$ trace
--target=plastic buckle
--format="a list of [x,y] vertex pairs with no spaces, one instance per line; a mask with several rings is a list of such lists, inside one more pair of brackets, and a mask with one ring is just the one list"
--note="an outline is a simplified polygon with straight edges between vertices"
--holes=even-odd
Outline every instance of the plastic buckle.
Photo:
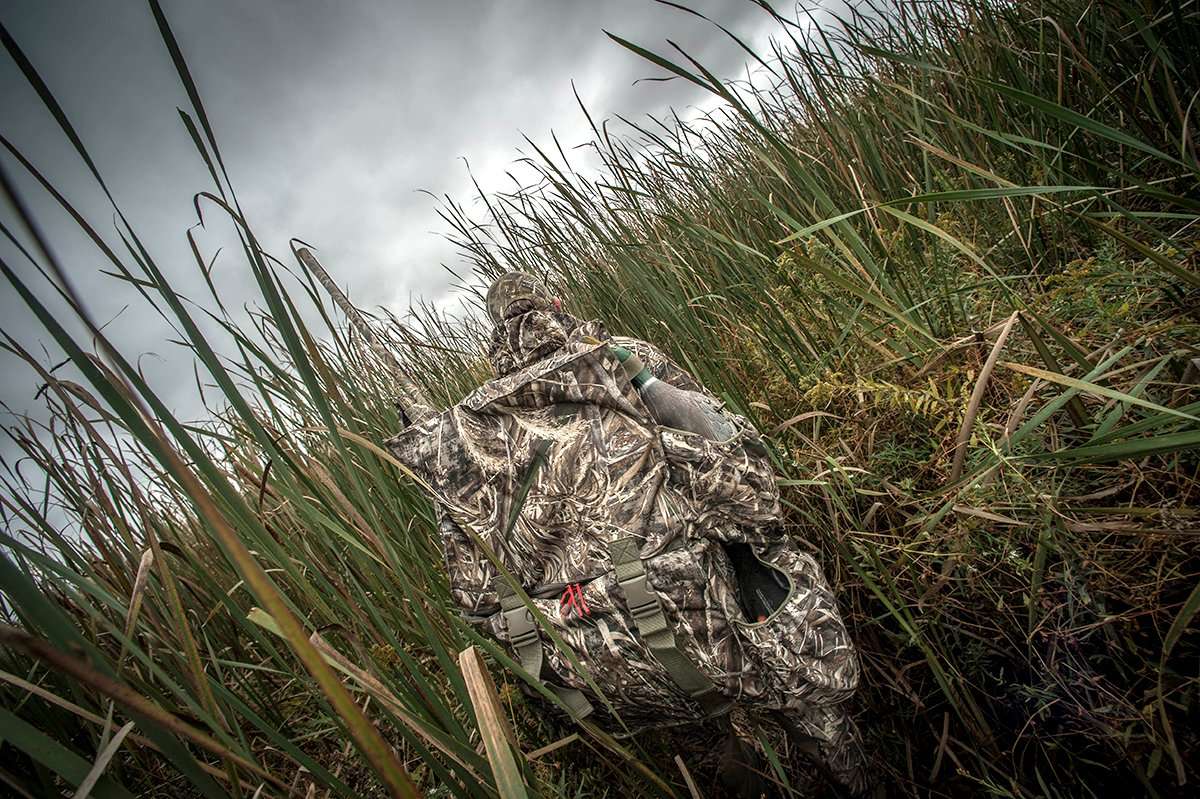
[[528,608],[522,606],[505,612],[504,617],[510,643],[517,646],[526,645],[538,639],[539,635],[538,629]]
[[660,606],[656,599],[630,608],[630,613],[633,618],[638,621],[657,614],[660,610]]
[[532,628],[515,635],[510,635],[510,642],[516,647],[521,647],[532,644],[538,640],[539,636],[536,628]]
[[631,615],[637,621],[662,611],[658,596],[649,590],[646,577],[644,573],[630,580],[620,583]]

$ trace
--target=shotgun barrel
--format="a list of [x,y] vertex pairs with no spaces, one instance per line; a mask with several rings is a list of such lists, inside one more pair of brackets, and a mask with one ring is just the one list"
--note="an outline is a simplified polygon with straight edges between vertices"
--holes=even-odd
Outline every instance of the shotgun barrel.
[[398,384],[399,393],[396,399],[397,405],[412,423],[420,422],[438,413],[420,388],[408,375],[392,352],[382,344],[361,313],[350,301],[307,247],[299,247],[293,251],[301,265],[315,276],[354,328],[387,366]]

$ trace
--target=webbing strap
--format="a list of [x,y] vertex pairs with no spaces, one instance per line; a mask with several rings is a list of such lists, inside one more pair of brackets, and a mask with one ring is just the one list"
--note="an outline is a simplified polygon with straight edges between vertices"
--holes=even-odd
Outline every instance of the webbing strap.
[[582,692],[577,689],[553,684],[545,683],[548,688],[566,705],[572,718],[579,721],[593,713],[594,707]]
[[680,649],[664,614],[660,600],[648,584],[637,538],[627,537],[612,541],[608,547],[617,581],[624,593],[627,605],[639,633],[655,657],[678,686],[701,705],[709,715],[717,715],[728,709],[730,702],[718,692],[714,683],[698,669]]
[[549,689],[566,705],[572,717],[577,720],[590,715],[594,708],[584,694],[577,689],[551,684],[541,680],[543,653],[540,633],[533,616],[520,597],[507,582],[500,580],[498,590],[504,627],[507,631],[509,640],[515,651],[522,669]]
[[540,679],[543,657],[539,631],[533,616],[520,597],[505,581],[501,580],[498,590],[504,626],[507,632],[509,641],[516,653],[521,667],[533,677]]

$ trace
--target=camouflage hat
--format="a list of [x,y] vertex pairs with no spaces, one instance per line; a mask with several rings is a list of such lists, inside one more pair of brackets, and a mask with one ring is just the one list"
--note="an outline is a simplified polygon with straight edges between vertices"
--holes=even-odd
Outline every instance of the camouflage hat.
[[486,300],[488,312],[494,322],[501,322],[511,305],[520,300],[532,300],[549,307],[553,304],[552,295],[542,281],[531,275],[517,270],[502,275],[493,282],[487,293]]

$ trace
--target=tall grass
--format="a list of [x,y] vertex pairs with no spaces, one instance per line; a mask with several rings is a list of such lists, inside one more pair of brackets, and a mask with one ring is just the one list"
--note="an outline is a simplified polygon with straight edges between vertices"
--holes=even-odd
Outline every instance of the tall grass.
[[[787,526],[824,556],[867,666],[858,712],[882,785],[895,794],[1082,795],[1183,792],[1197,765],[1197,482],[1200,394],[1187,364],[1197,357],[1199,174],[1194,131],[1200,40],[1195,3],[969,1],[952,6],[903,0],[777,20],[777,43],[751,81],[721,82],[683,52],[616,43],[725,101],[707,118],[592,126],[600,170],[576,171],[560,147],[524,158],[529,187],[473,205],[448,200],[442,214],[479,279],[515,267],[543,274],[581,315],[603,317],[614,332],[654,339],[769,434],[787,493]],[[204,795],[496,795],[454,654],[472,642],[492,655],[526,752],[573,731],[518,697],[512,661],[459,620],[447,596],[432,509],[378,442],[400,426],[390,365],[337,318],[313,277],[265,254],[243,217],[199,95],[163,13],[150,3],[192,106],[183,117],[216,184],[196,199],[208,224],[232,223],[256,281],[258,313],[245,325],[224,313],[252,298],[229,298],[204,312],[178,295],[117,207],[121,251],[75,215],[115,270],[172,319],[214,390],[207,422],[176,420],[133,365],[90,324],[98,351],[73,338],[38,295],[55,287],[87,318],[35,221],[19,213],[5,227],[51,280],[32,288],[6,263],[2,270],[86,383],[72,382],[9,336],[4,349],[40,374],[50,423],[18,418],[7,432],[42,474],[4,464],[4,609],[0,781],[28,795],[83,783],[94,763],[106,764],[94,795],[186,789]],[[691,734],[620,743],[584,725],[581,740],[521,767],[536,794],[686,795],[675,753],[704,781],[713,764]],[[412,378],[436,404],[449,405],[485,376],[480,328],[421,309],[376,325]],[[6,34],[4,42],[99,182],[103,178],[38,73]],[[230,353],[204,338],[202,316],[221,325]],[[42,177],[5,142],[13,165]]]

